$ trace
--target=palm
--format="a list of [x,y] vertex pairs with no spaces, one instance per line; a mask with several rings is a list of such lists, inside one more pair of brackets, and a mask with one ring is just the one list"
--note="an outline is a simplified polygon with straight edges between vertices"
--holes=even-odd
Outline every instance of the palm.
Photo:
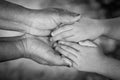
[[51,30],[55,29],[56,28],[61,24],[70,24],[74,23],[80,19],[80,18],[79,14],[74,13],[63,9],[53,8],[49,9],[51,8],[48,9],[35,10],[31,10],[30,14],[27,17],[25,21],[23,19],[23,23],[27,25],[28,26],[30,26],[25,29],[27,31],[25,32],[33,35],[46,36],[48,36],[50,34]]
[[31,13],[33,13],[29,19],[31,22],[30,24],[33,24],[31,25],[33,28],[44,29],[52,29],[56,28],[59,24],[63,23],[64,24],[70,24],[75,22],[80,19],[78,18],[81,16],[76,16],[77,14],[63,9],[53,8],[50,9],[49,7],[49,9],[35,10]]
[[55,52],[50,46],[49,44],[38,38],[34,38],[36,37],[32,38],[34,37],[30,38],[27,38],[23,40],[22,41],[24,48],[24,50],[28,58],[32,59],[37,62],[42,64],[57,65],[65,65],[61,57],[57,55],[54,54]]

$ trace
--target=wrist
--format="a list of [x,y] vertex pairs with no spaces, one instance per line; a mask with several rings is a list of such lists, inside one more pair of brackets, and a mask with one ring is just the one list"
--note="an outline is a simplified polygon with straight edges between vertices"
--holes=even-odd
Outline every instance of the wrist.
[[96,24],[97,23],[100,28],[101,26],[101,35],[103,35],[107,36],[108,32],[109,33],[111,29],[111,27],[106,25],[107,21],[108,20],[96,20]]
[[0,14],[0,18],[2,18],[6,20],[14,21],[21,22],[25,19],[26,15],[29,13],[29,9],[19,5],[6,1],[0,1],[0,11],[1,9]]
[[11,28],[9,29],[13,28],[11,29],[16,30],[24,31],[26,28],[26,24],[24,23],[27,23],[28,18],[29,20],[28,16],[30,12],[30,9],[28,9],[22,6],[15,4],[5,1],[6,2],[2,1],[0,3],[0,11],[1,9],[0,14],[0,18],[2,22],[0,22],[0,23],[4,24],[3,23],[6,23],[3,25],[6,27],[5,25],[9,24],[8,25],[7,28]]
[[100,36],[105,35],[108,33],[110,29],[108,28],[110,27],[105,26],[105,21],[103,20],[95,20],[96,24],[97,27],[100,32]]
[[91,39],[94,39],[102,35],[104,35],[107,30],[105,26],[104,27],[101,21],[101,20],[89,18],[85,16],[83,16],[82,15],[81,20],[80,22],[84,22],[82,23],[89,25],[86,27],[90,30],[88,31],[91,31],[91,35],[92,35]]

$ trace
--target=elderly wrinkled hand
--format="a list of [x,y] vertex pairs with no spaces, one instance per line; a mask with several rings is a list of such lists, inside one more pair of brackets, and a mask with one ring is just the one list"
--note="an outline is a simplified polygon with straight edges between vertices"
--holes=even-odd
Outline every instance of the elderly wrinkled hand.
[[46,39],[44,38],[40,39],[42,38],[34,37],[29,37],[31,38],[26,38],[21,41],[22,44],[19,44],[21,48],[23,48],[22,52],[23,51],[24,51],[24,55],[25,57],[33,60],[41,64],[49,65],[62,66],[66,66],[69,64],[65,63],[64,58],[61,57],[58,53],[59,52],[54,51],[51,46],[50,43],[50,41],[49,43],[46,37]]
[[[11,45],[9,46],[14,47],[16,48],[16,52],[20,52],[18,53],[22,54],[23,58],[26,58],[34,60],[34,61],[40,63],[38,64],[51,65],[62,66],[66,66],[69,64],[65,63],[64,58],[63,58],[59,55],[58,55],[56,51],[53,50],[47,39],[47,38],[38,37],[30,36],[32,35],[23,37],[20,39],[16,41],[15,41],[14,45]],[[11,42],[9,43],[11,44]]]
[[50,34],[51,30],[52,30],[56,28],[61,24],[70,24],[74,23],[80,19],[80,18],[79,14],[72,12],[62,9],[54,8],[46,8],[48,9],[35,10],[31,10],[30,14],[28,14],[28,16],[23,23],[27,24],[29,27],[26,28],[26,32],[34,35],[42,36],[46,36]]

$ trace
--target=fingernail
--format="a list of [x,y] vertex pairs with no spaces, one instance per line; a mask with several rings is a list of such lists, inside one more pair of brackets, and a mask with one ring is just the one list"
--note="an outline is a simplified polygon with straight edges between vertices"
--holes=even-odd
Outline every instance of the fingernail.
[[70,66],[72,66],[72,62],[68,59],[67,58],[63,58],[63,59],[67,65],[68,64]]
[[56,47],[57,45],[57,43],[54,43],[53,47]]
[[54,36],[54,33],[52,31],[51,35]]
[[64,44],[66,42],[60,41],[59,42],[59,43]]
[[89,41],[84,41],[86,42],[79,42],[80,45],[85,46],[91,47],[95,47],[97,46],[93,43]]
[[74,13],[70,14],[75,17],[80,16],[80,14]]

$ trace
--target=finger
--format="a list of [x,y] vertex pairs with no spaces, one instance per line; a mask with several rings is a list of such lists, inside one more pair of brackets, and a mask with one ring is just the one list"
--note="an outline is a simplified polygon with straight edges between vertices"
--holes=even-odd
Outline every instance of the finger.
[[71,37],[67,37],[63,39],[66,41],[75,42],[79,42],[79,40],[75,38],[77,37],[75,35]]
[[79,51],[69,46],[64,45],[60,45],[61,48],[75,56],[77,58],[78,58],[78,54],[76,54],[80,52]]
[[[56,55],[60,53],[56,52],[51,52],[53,53],[49,54],[50,55],[46,57],[46,58],[49,63],[49,65],[50,65],[54,66],[52,65],[59,66],[68,66],[69,64],[64,61],[64,57],[63,59],[60,55]],[[54,53],[56,54],[53,54]]]
[[66,57],[67,57],[72,60],[74,60],[72,61],[76,60],[76,56],[63,49],[59,47],[56,47],[56,50]]
[[[32,57],[31,59],[40,64],[43,64],[43,65],[49,65],[49,66],[71,66],[72,65],[72,62],[68,59],[63,57],[63,58],[59,58],[57,57],[54,59],[51,58],[50,61],[47,60],[47,61],[41,58],[38,57]],[[57,60],[56,58],[58,58]],[[59,60],[60,59],[60,60]]]
[[73,36],[71,32],[72,31],[68,31],[64,32],[52,37],[51,40],[51,41],[55,41],[64,39],[70,37],[72,37]]
[[50,64],[46,61],[38,57],[32,57],[31,59],[36,62],[40,64],[47,65],[48,65]]
[[79,50],[81,50],[85,47],[87,46],[83,46],[77,43],[73,42],[64,41],[60,41],[59,43],[69,46],[79,52],[81,51]]
[[72,29],[72,26],[65,26],[61,27],[55,30],[50,34],[53,36],[54,36],[63,32],[68,31]]
[[91,41],[87,40],[88,41],[80,42],[78,43],[83,46],[93,47],[97,47],[97,45]]
[[27,33],[38,36],[46,36],[50,35],[50,30],[39,29],[33,28],[28,31],[27,32]]
[[78,21],[79,21],[80,17],[81,16],[77,16],[65,15],[67,16],[62,16],[60,19],[61,23],[64,24],[72,24]]
[[80,20],[81,16],[81,15],[67,10],[63,10],[61,9],[59,13],[59,19],[61,23],[66,24],[70,24]]
[[72,61],[70,59],[63,57],[63,60],[67,63],[69,67],[70,67],[74,66],[72,65]]
[[81,46],[79,44],[66,41],[59,41],[60,44],[63,44],[71,47],[77,50],[78,51],[81,49],[79,47]]

